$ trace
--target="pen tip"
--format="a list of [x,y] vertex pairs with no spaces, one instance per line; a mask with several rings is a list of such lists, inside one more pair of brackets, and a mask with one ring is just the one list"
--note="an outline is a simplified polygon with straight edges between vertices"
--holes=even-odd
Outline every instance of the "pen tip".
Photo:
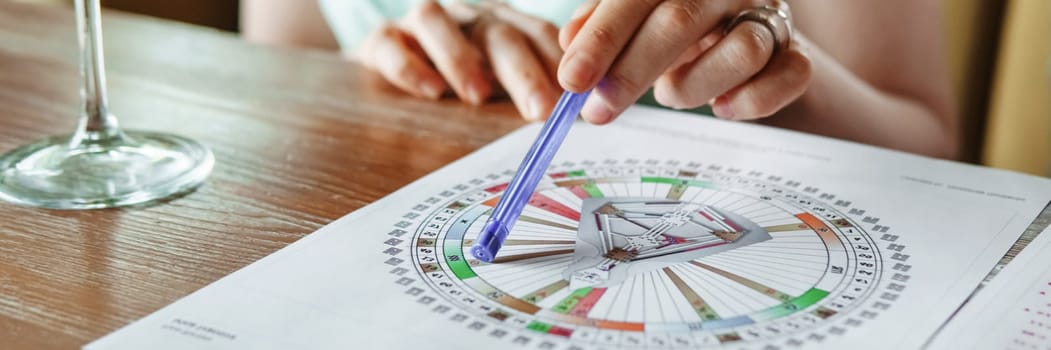
[[470,250],[471,254],[477,259],[488,263],[492,263],[495,257],[508,233],[508,231],[498,220],[491,220],[486,223],[474,244]]
[[479,245],[475,245],[470,250],[472,255],[477,259],[488,263],[492,263],[493,257],[491,253],[484,247]]

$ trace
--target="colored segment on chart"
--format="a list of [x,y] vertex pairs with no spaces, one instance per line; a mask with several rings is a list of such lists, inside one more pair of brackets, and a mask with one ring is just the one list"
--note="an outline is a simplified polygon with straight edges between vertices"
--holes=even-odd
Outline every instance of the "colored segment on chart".
[[663,271],[687,300],[696,313],[701,316],[702,319],[707,321],[720,319],[719,315],[712,310],[710,306],[698,295],[696,291],[690,288],[681,277],[675,274],[670,268],[666,267],[661,271]]

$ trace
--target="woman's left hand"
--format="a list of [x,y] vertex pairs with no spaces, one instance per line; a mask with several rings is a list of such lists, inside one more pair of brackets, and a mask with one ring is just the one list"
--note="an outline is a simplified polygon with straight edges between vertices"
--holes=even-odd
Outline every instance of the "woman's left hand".
[[[594,92],[582,111],[582,116],[591,123],[603,124],[613,120],[652,86],[659,103],[674,108],[693,108],[710,102],[716,115],[724,119],[746,120],[770,116],[798,98],[806,91],[811,79],[811,62],[803,47],[806,41],[791,29],[790,13],[782,0],[698,1],[694,0],[602,1],[590,0],[579,7],[573,18],[561,31],[560,42],[566,52],[559,66],[558,77],[560,84],[568,90],[579,92],[594,88]],[[752,12],[735,19],[724,35],[724,29],[731,20],[747,11]]]

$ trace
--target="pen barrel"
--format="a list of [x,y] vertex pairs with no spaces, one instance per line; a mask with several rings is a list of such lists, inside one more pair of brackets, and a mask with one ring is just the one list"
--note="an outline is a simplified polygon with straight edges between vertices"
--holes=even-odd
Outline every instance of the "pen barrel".
[[552,115],[542,128],[536,142],[530,148],[517,171],[493,211],[477,242],[471,249],[473,255],[480,260],[490,262],[494,259],[503,242],[531,197],[536,187],[544,175],[550,163],[569,131],[589,93],[589,92],[579,94],[565,92],[558,102]]

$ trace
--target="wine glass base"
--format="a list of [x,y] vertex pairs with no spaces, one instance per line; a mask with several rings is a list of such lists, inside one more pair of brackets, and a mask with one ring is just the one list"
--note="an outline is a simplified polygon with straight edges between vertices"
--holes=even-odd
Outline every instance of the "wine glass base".
[[0,199],[24,205],[56,209],[92,209],[124,206],[150,202],[193,190],[205,180],[214,165],[214,157],[208,148],[192,140],[178,136],[158,133],[129,131],[124,133],[125,137],[103,142],[81,142],[72,146],[71,136],[51,137],[19,148],[0,156]]

